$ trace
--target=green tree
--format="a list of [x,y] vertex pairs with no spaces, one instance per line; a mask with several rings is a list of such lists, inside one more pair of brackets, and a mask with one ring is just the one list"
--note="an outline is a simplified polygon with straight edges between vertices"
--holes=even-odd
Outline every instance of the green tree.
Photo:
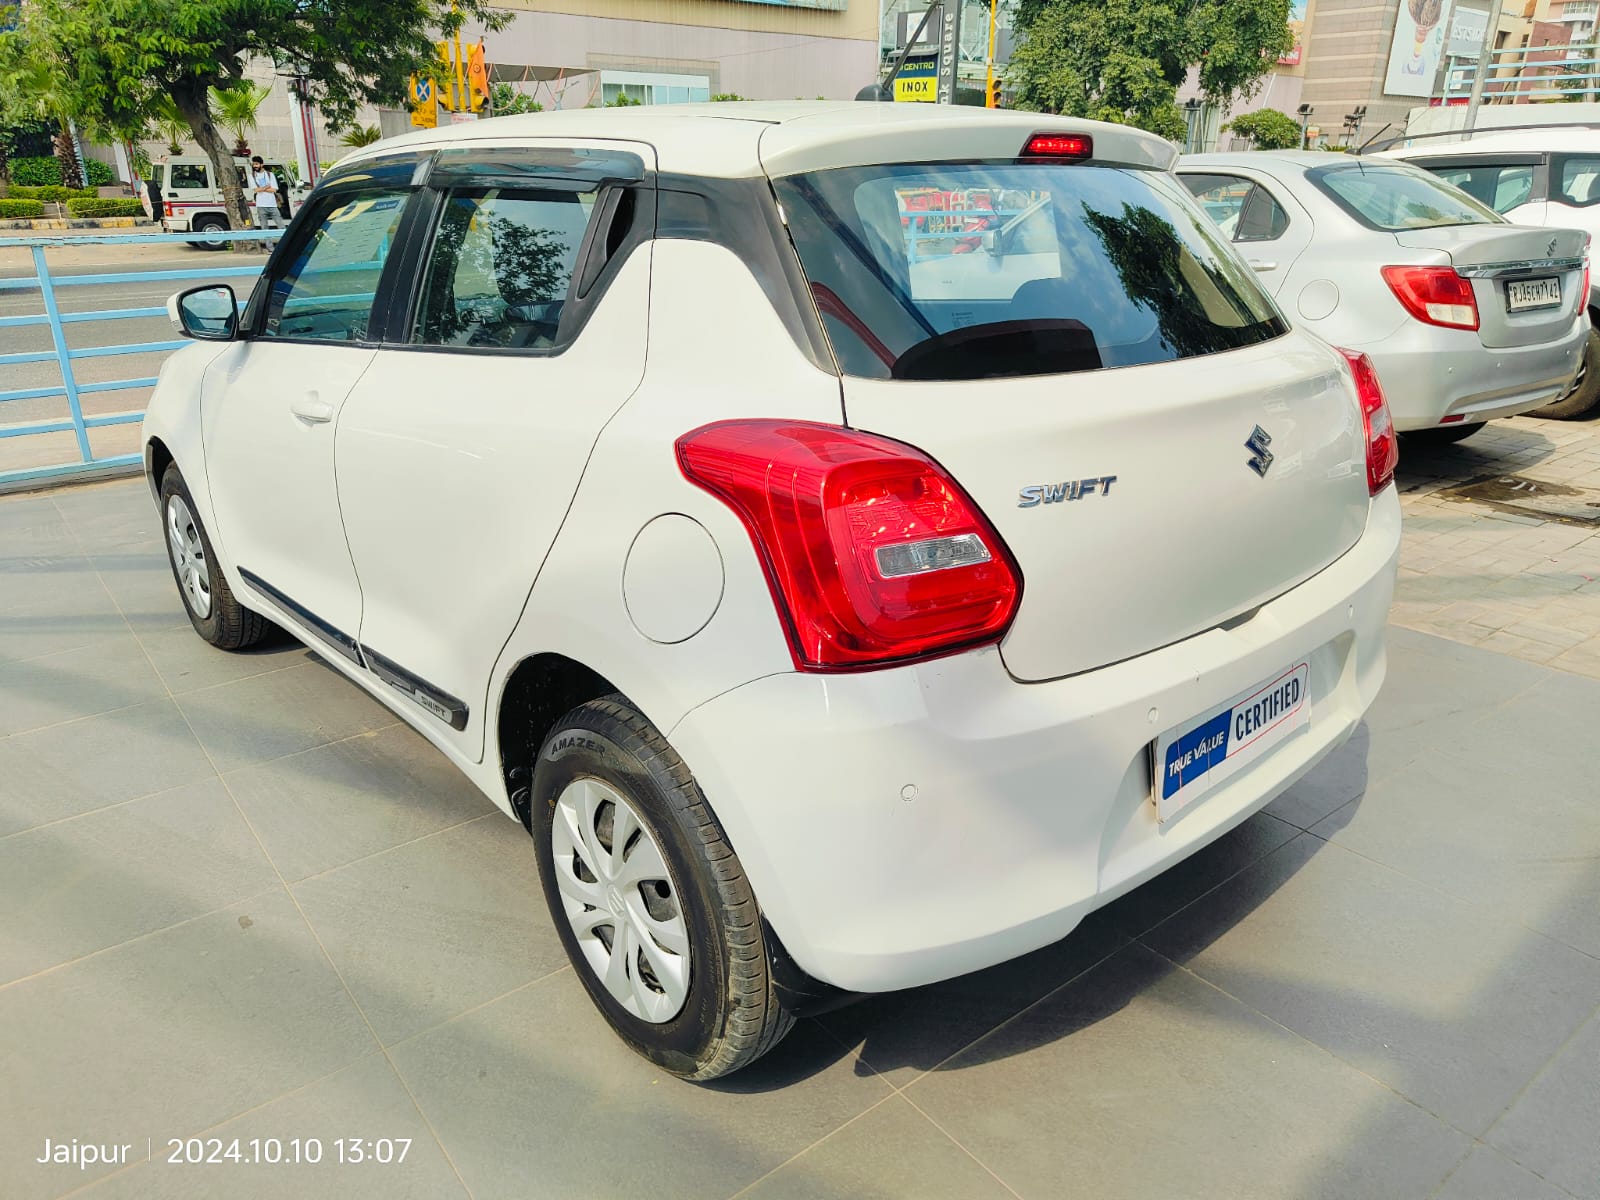
[[65,76],[73,112],[118,132],[144,128],[158,96],[169,96],[222,183],[226,205],[241,225],[249,225],[246,203],[229,147],[208,104],[210,89],[238,89],[250,60],[270,60],[281,72],[297,74],[307,81],[308,97],[335,130],[351,125],[362,105],[393,102],[405,94],[411,74],[434,75],[438,70],[436,42],[470,20],[488,29],[501,29],[512,17],[484,0],[189,0],[29,0],[22,10],[20,33],[33,45],[49,47]]
[[216,124],[235,137],[232,153],[236,157],[248,157],[250,153],[248,135],[256,128],[259,111],[272,90],[249,80],[242,80],[232,86],[224,88],[213,87],[209,95],[212,117]]
[[377,125],[369,125],[355,124],[343,133],[340,139],[342,145],[351,148],[360,148],[374,144],[382,138],[381,128]]
[[[77,189],[85,186],[72,132],[72,97],[70,81],[59,54],[20,26],[0,34],[0,125],[13,126],[30,120],[47,122],[51,130],[51,149],[60,166],[63,185]],[[0,0],[0,27],[18,19],[16,6]]]
[[518,91],[505,81],[491,84],[490,108],[494,116],[501,116],[543,112],[544,106],[528,94]]
[[166,140],[169,154],[181,153],[183,140],[190,135],[189,127],[169,95],[154,96],[149,120],[157,135]]
[[1135,125],[1178,142],[1184,140],[1186,124],[1176,102],[1176,90],[1192,67],[1198,67],[1201,90],[1209,101],[1223,106],[1253,94],[1276,60],[1292,47],[1287,0],[1021,0],[1017,26],[1025,35],[1007,72],[1007,87],[1016,91],[1015,107]]
[[1256,150],[1269,150],[1299,148],[1301,143],[1301,128],[1294,118],[1278,110],[1265,108],[1237,116],[1223,128],[1249,140]]

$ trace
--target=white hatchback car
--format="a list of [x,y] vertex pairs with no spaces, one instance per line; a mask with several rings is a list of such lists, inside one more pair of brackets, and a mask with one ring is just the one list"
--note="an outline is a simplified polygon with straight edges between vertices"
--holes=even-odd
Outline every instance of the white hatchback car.
[[904,104],[718,104],[515,117],[391,140],[330,172],[275,252],[241,319],[225,287],[174,296],[172,315],[198,340],[168,361],[144,428],[148,468],[193,626],[215,646],[243,647],[279,623],[411,723],[531,833],[550,912],[588,993],[623,1039],[669,1071],[700,1080],[733,1071],[773,1046],[797,1013],[983,968],[1063,938],[1082,918],[1248,818],[1352,733],[1379,688],[1399,539],[1395,436],[1370,364],[1291,327],[1171,173],[1172,146],[1133,129],[1035,115]]
[[1507,223],[1493,211],[1421,169],[1391,159],[1284,150],[1186,156],[1177,167],[1181,178],[1225,230],[1284,310],[1333,344],[1362,351],[1371,357],[1399,428],[1455,442],[1492,420],[1544,407],[1568,392],[1580,368],[1588,329],[1588,236],[1582,231],[1519,227]]

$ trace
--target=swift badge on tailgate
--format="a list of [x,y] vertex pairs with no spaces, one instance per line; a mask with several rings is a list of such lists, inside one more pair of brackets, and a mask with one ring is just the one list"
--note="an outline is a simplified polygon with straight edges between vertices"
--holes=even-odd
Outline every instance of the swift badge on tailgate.
[[1097,488],[1100,495],[1108,496],[1112,485],[1118,477],[1113,475],[1052,484],[1027,486],[1020,489],[1018,507],[1032,507],[1042,503],[1056,503],[1064,500],[1073,501],[1095,493]]

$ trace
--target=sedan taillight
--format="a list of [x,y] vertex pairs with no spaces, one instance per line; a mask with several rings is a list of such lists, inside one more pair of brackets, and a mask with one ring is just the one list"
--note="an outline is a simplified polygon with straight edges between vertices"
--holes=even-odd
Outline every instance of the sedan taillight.
[[998,640],[1010,624],[1020,601],[1022,578],[1006,547],[972,500],[938,464],[908,445],[841,427],[800,421],[736,420],[707,425],[678,438],[677,454],[684,477],[726,503],[744,523],[760,556],[789,635],[796,667],[814,671],[859,669],[915,659]]
[[1423,322],[1444,327],[1474,330],[1479,329],[1479,314],[1471,282],[1457,274],[1453,268],[1425,266],[1389,266],[1381,269],[1384,279],[1399,301],[1410,314]]
[[1341,349],[1353,376],[1363,420],[1369,495],[1375,495],[1392,482],[1399,458],[1398,436],[1372,362],[1365,353]]

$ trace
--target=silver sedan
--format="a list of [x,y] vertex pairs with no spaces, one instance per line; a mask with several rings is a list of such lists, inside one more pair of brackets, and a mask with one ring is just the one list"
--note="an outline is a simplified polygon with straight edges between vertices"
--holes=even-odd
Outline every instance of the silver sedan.
[[1588,235],[1582,231],[1514,226],[1459,190],[1420,169],[1398,161],[1319,152],[1285,151],[1185,156],[1176,167],[1180,177],[1266,285],[1286,315],[1336,345],[1370,355],[1400,431],[1431,431],[1447,441],[1466,437],[1492,418],[1516,415],[1543,406],[1565,392],[1578,370],[1587,331]]

